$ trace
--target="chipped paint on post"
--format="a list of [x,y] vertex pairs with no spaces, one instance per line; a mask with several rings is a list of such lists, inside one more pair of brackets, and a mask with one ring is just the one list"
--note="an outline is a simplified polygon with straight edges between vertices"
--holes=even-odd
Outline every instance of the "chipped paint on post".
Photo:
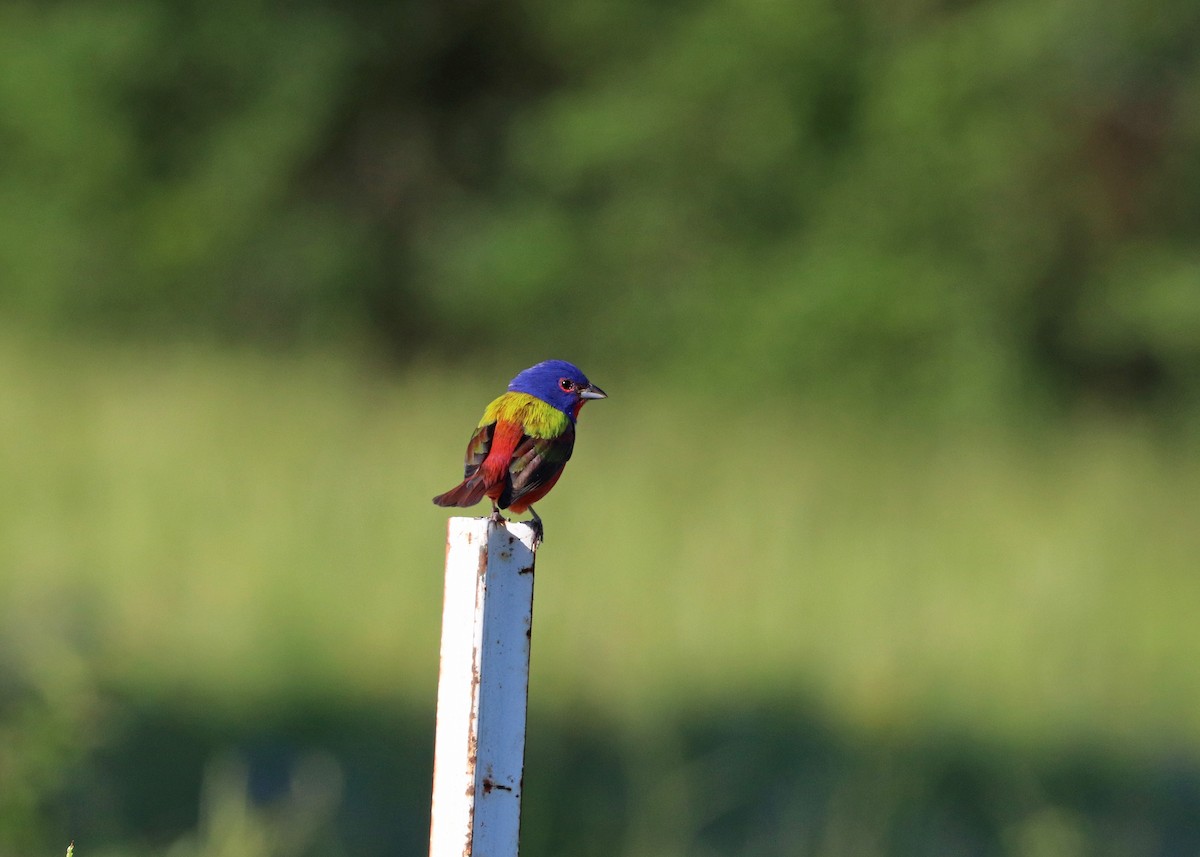
[[527,702],[534,570],[534,532],[524,523],[494,524],[487,518],[450,518],[448,528],[430,845],[430,857],[517,857]]

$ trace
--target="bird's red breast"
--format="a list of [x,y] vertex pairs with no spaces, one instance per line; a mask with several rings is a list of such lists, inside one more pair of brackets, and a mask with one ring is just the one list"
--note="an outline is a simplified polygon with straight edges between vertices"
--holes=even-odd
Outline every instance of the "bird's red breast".
[[492,437],[490,451],[480,466],[485,482],[487,495],[496,499],[503,490],[507,472],[512,460],[514,451],[524,435],[523,429],[521,424],[505,420],[498,420]]

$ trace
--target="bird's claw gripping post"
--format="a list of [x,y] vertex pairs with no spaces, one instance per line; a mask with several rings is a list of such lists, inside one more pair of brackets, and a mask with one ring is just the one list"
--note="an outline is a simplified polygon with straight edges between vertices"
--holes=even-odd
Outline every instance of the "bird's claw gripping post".
[[544,529],[542,520],[531,506],[529,508],[532,518],[526,523],[534,530],[534,539],[533,543],[535,548],[541,544],[544,539]]
[[[544,540],[544,529],[541,517],[530,506],[529,510],[532,515],[531,519],[524,522],[533,530],[534,534],[533,544],[535,548]],[[505,518],[502,514],[500,509],[497,505],[493,504],[493,510],[488,519],[493,525],[503,526],[509,523],[509,519]]]

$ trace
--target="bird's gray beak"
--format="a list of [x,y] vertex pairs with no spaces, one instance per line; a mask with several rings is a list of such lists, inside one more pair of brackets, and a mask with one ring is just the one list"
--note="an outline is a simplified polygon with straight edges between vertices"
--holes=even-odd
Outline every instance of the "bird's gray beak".
[[607,394],[604,391],[597,387],[589,384],[579,392],[582,399],[602,399],[607,398]]

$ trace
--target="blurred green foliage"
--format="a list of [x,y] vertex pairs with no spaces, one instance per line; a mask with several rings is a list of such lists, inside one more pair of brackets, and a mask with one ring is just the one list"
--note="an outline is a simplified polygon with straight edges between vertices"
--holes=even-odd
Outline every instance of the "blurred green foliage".
[[[427,502],[454,479],[467,427],[513,371],[551,355],[576,359],[614,398],[589,408],[572,474],[552,498],[539,570],[524,845],[530,857],[1200,854],[1200,636],[1196,624],[1200,460],[1194,432],[1162,432],[1164,415],[1185,426],[1200,404],[1200,13],[1195,0],[910,0],[906,2],[345,0],[13,0],[0,5],[0,691],[0,857],[56,853],[74,836],[82,857],[420,854],[427,823],[444,511]],[[858,423],[844,403],[913,419]]]
[[[544,857],[685,855],[1176,854],[1200,848],[1200,638],[1193,612],[1200,595],[1200,456],[1194,439],[1166,439],[1135,421],[1093,419],[1030,432],[950,428],[919,434],[801,416],[786,402],[749,412],[593,374],[613,398],[587,407],[570,473],[546,504],[547,539],[539,553],[523,853]],[[226,350],[87,346],[0,337],[0,569],[0,856],[52,853],[73,836],[82,856],[420,854],[427,834],[445,513],[428,499],[457,478],[464,437],[498,379],[428,372],[395,379],[334,355],[269,358]],[[713,456],[708,433],[678,430],[691,416],[737,440]]]
[[874,3],[789,2],[417,2],[61,0],[52,4],[12,1],[0,13],[0,308],[18,318],[171,336],[182,332],[285,342],[367,335],[399,357],[521,353],[519,365],[548,354],[706,376],[723,385],[962,409],[1083,396],[1173,402],[1200,397],[1200,162],[1200,7],[1190,0],[1115,0],[1098,9],[1082,0]]

